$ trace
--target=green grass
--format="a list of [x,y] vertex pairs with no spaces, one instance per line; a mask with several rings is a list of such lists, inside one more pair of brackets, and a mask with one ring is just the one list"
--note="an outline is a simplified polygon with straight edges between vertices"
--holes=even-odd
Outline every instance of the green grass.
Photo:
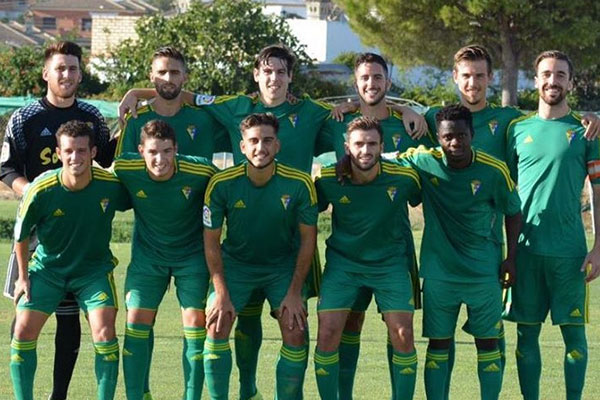
[[[166,295],[159,312],[155,331],[156,342],[151,379],[151,384],[155,399],[170,399],[181,398],[182,388],[182,375],[180,361],[182,335],[180,314],[173,291]],[[386,338],[384,325],[372,304],[367,314],[363,336],[354,399],[389,399],[389,386],[385,352]],[[544,365],[541,388],[541,399],[565,399],[562,367],[563,347],[559,329],[546,323],[541,338]],[[476,399],[479,393],[476,366],[476,354],[472,338],[461,331],[457,331],[457,358],[451,393],[454,399]],[[265,399],[273,398],[275,362],[280,343],[280,336],[275,321],[264,315],[264,340],[260,358],[258,385]],[[95,386],[93,362],[93,351],[89,331],[82,316],[83,333],[81,351],[70,390],[70,399],[95,399]],[[590,355],[584,399],[600,398],[600,352],[596,339],[598,331],[596,324],[600,316],[598,301],[600,290],[597,285],[592,285],[591,310],[592,323],[588,328]],[[34,398],[46,399],[51,389],[53,346],[53,334],[55,327],[55,318],[51,317],[40,337],[38,344],[38,365]],[[13,315],[13,305],[7,298],[0,302],[0,346],[5,355],[0,363],[0,400],[11,399],[12,395],[8,365],[9,328]],[[515,338],[515,325],[506,323],[508,360],[501,399],[520,399],[514,358]],[[305,398],[309,400],[318,398],[314,374],[312,355],[316,333],[315,301],[311,300],[309,304],[311,335],[311,352],[305,385]],[[426,342],[421,337],[421,311],[415,314],[415,332],[419,363],[417,389],[415,399],[424,399],[423,370]],[[120,293],[123,285],[125,268],[129,260],[129,244],[113,244],[112,249],[121,262],[115,271]],[[4,282],[6,260],[9,254],[9,242],[0,241],[0,281]],[[231,399],[237,398],[237,372],[234,366],[231,381]],[[124,327],[124,313],[121,309],[118,319],[119,338],[122,344]],[[116,399],[125,399],[124,388],[121,372]],[[463,310],[458,326],[462,326],[465,316]],[[320,237],[319,243],[322,251],[324,238]],[[416,232],[415,237],[420,241],[420,232]]]

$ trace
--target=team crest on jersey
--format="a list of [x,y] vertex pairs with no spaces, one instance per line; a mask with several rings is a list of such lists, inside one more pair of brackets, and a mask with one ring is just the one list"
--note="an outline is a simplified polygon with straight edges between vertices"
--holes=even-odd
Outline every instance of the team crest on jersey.
[[295,128],[298,121],[298,115],[296,114],[292,114],[288,116],[288,118],[293,127]]
[[10,154],[10,149],[9,144],[8,142],[4,142],[2,146],[2,150],[0,156],[0,162],[3,163],[7,161],[8,161]]
[[481,182],[478,180],[474,180],[472,181],[471,182],[471,186],[472,194],[475,195],[479,192],[481,186]]
[[495,135],[498,125],[498,121],[494,120],[493,120],[489,122],[489,128],[493,136],[494,135]]
[[570,145],[576,135],[575,131],[570,129],[571,130],[567,130],[566,135],[567,140]]
[[188,125],[187,129],[186,130],[191,139],[194,140],[197,134],[197,128],[193,125]]
[[392,137],[393,145],[394,143],[394,148],[397,150],[399,150],[402,139],[401,135],[399,134],[394,134]]
[[106,211],[109,205],[110,201],[108,198],[105,198],[100,201],[100,204],[103,212],[107,212]]
[[285,194],[286,195],[281,196],[281,201],[283,206],[286,211],[291,200],[291,198],[289,195]]
[[203,208],[203,221],[204,225],[208,227],[212,227],[212,215],[211,211],[209,207],[205,205]]
[[192,191],[192,188],[188,186],[184,186],[182,189],[182,192],[186,199],[189,199],[189,197]]
[[395,186],[391,186],[387,188],[387,192],[388,196],[392,202],[395,200],[395,197],[397,193],[397,189]]

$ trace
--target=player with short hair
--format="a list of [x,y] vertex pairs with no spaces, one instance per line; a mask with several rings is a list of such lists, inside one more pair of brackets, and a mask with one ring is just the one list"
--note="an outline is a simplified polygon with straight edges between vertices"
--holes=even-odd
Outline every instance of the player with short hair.
[[184,399],[197,399],[201,397],[204,377],[202,355],[204,340],[206,336],[204,311],[209,278],[204,257],[202,238],[201,205],[209,180],[217,169],[205,158],[177,154],[178,147],[175,130],[166,122],[161,120],[151,120],[143,126],[140,136],[139,153],[123,153],[116,159],[114,169],[116,174],[130,194],[135,214],[131,262],[127,270],[125,285],[125,295],[127,311],[127,323],[123,352],[123,365],[127,398],[131,400],[140,400],[146,395],[145,381],[150,365],[149,337],[159,306],[173,276],[182,313],[184,337],[182,361],[184,373],[185,387]]
[[[96,161],[106,168],[112,163],[115,141],[110,141],[110,132],[102,115],[94,106],[76,99],[76,93],[83,76],[81,61],[82,50],[76,43],[65,41],[59,41],[48,46],[45,50],[42,77],[47,83],[47,93],[43,98],[14,112],[7,123],[0,159],[0,179],[18,195],[22,196],[29,182],[45,171],[59,167],[62,163],[54,150],[57,146],[55,134],[63,123],[73,120],[79,120],[90,124],[94,130],[97,150]],[[53,387],[50,400],[66,400],[69,384],[79,351],[80,335],[79,309],[71,293],[56,309],[57,325],[55,339],[55,353],[53,375]],[[7,276],[3,295],[13,299],[15,282],[17,278],[18,266],[14,250],[9,259]],[[36,244],[36,237],[33,233],[30,241],[32,254]]]
[[[436,116],[437,135],[440,146],[432,149],[416,148],[401,155],[400,159],[417,170],[421,178],[425,224],[420,255],[420,273],[423,280],[423,336],[429,338],[425,369],[425,387],[428,400],[444,399],[447,395],[448,361],[457,318],[462,304],[466,304],[469,318],[469,331],[475,338],[478,356],[478,372],[482,399],[497,399],[500,392],[503,372],[498,342],[501,326],[502,299],[500,277],[505,288],[513,283],[516,245],[521,218],[519,198],[505,163],[471,146],[474,131],[471,113],[464,105],[443,107]],[[502,263],[502,246],[495,234],[497,224],[502,222],[497,217],[499,210],[504,214],[507,237],[507,257]]]
[[[71,121],[61,125],[56,134],[56,153],[63,166],[40,175],[29,185],[19,208],[15,230],[15,250],[20,270],[14,292],[17,316],[11,347],[10,367],[15,397],[19,400],[33,400],[33,384],[37,361],[36,351],[37,339],[44,324],[68,292],[73,293],[76,301],[87,315],[94,343],[96,377],[98,385],[97,399],[113,400],[117,383],[119,351],[115,330],[117,300],[112,273],[117,261],[110,252],[111,224],[116,211],[129,208],[129,197],[117,178],[109,172],[90,165],[97,151],[94,131],[83,121]],[[29,244],[30,232],[35,226],[39,243],[33,256],[29,262]]]
[[[393,348],[392,362],[393,396],[399,399],[409,399],[413,397],[416,379],[417,356],[414,346],[412,323],[415,301],[411,271],[414,264],[414,246],[411,235],[406,235],[406,225],[410,226],[408,219],[407,201],[416,206],[420,201],[420,182],[417,172],[411,168],[380,160],[380,156],[384,148],[384,133],[382,125],[376,118],[358,117],[348,124],[345,146],[345,151],[350,161],[350,174],[340,182],[336,179],[335,166],[323,168],[315,183],[321,212],[332,204],[332,235],[327,239],[326,266],[318,306],[319,326],[315,362],[315,372],[321,399],[341,399],[341,359],[338,348],[343,337],[344,326],[348,315],[357,301],[367,293],[369,301],[373,293],[386,323]],[[352,389],[345,388],[344,398],[352,398]]]
[[[506,319],[516,322],[518,335],[516,354],[521,392],[525,400],[538,399],[541,362],[539,339],[542,324],[550,311],[553,324],[560,326],[565,346],[564,368],[566,387],[566,398],[570,400],[581,399],[588,357],[585,325],[588,321],[588,283],[598,276],[600,269],[600,219],[598,201],[600,197],[600,149],[598,139],[586,141],[580,116],[569,109],[566,97],[573,84],[573,64],[565,53],[554,50],[542,52],[535,60],[535,84],[539,94],[538,111],[511,122],[507,134],[507,160],[519,188],[524,218],[519,244],[516,283],[512,291],[512,302]],[[580,196],[587,176],[592,184],[593,219],[595,228],[594,246],[588,253],[581,215]]]
[[[203,220],[206,258],[214,289],[209,299],[207,318],[208,333],[204,353],[204,363],[207,385],[212,399],[228,398],[231,352],[229,345],[229,335],[236,315],[243,310],[254,292],[259,291],[265,295],[280,326],[283,341],[277,365],[276,384],[276,398],[294,400],[301,395],[307,361],[305,334],[307,328],[304,283],[308,273],[316,244],[317,201],[314,186],[309,175],[274,160],[280,146],[278,135],[279,121],[273,114],[252,114],[244,119],[240,125],[241,136],[240,149],[248,160],[218,173],[212,178],[206,193]],[[227,236],[221,247],[222,223],[227,218]]]

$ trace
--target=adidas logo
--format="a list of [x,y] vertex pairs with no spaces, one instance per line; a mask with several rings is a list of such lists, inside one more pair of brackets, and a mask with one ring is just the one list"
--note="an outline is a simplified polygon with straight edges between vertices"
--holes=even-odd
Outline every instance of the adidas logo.
[[328,376],[329,374],[324,368],[320,368],[315,371],[316,376],[317,375],[324,376]]
[[523,143],[528,144],[533,142],[533,138],[529,135],[524,139]]
[[584,358],[584,357],[581,353],[576,350],[573,350],[567,354],[567,358],[573,360],[580,360]]
[[56,217],[60,217],[65,215],[63,211],[61,209],[57,209],[53,212],[53,216]]
[[234,204],[234,208],[246,208],[246,206],[244,202],[241,199],[239,200]]
[[409,367],[405,368],[400,371],[400,374],[407,375],[415,374],[415,370]]
[[18,363],[20,363],[24,361],[24,359],[17,354],[15,354],[11,356],[11,362]]
[[432,369],[440,369],[439,365],[434,361],[430,361],[426,363],[425,368]]
[[136,193],[136,197],[141,198],[147,198],[147,196],[143,190],[141,190]]
[[123,348],[122,352],[123,356],[130,356],[134,354],[125,348]]
[[53,134],[48,128],[44,128],[40,134],[40,137],[51,136],[53,136]]
[[571,317],[582,317],[582,315],[579,309],[577,308],[573,310],[570,314]]
[[100,292],[97,296],[97,300],[100,301],[104,301],[108,299],[108,295],[104,292]]
[[351,201],[348,197],[344,195],[345,196],[343,196],[339,199],[339,203],[344,204],[350,204],[351,202]]
[[201,354],[197,354],[199,355],[195,355],[190,358],[190,360],[195,361],[199,361],[203,360],[203,355]]
[[103,359],[104,361],[108,361],[113,362],[120,360],[119,359],[117,354],[112,354],[105,356]]
[[216,360],[220,359],[220,356],[216,354],[208,354],[204,357],[206,357],[206,359],[211,360]]
[[499,372],[500,370],[500,369],[497,364],[493,363],[489,365],[484,369],[484,372]]

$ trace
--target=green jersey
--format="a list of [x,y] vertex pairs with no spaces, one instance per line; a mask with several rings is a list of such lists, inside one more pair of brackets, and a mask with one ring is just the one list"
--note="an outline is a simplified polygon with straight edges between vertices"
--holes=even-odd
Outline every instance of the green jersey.
[[[380,120],[383,131],[384,152],[403,152],[412,147],[417,147],[421,145],[428,147],[432,147],[434,143],[433,139],[429,133],[418,140],[414,139],[406,132],[402,118],[402,115],[388,108],[390,117]],[[340,122],[332,118],[328,119],[324,127],[324,136],[328,142],[321,144],[317,153],[323,152],[333,148],[338,159],[344,156],[345,152],[344,144],[346,137],[347,125],[354,119],[363,116],[360,112],[344,114],[344,120]]]
[[276,162],[273,177],[263,186],[255,186],[246,175],[248,166],[245,162],[215,174],[211,180],[206,192],[203,219],[205,228],[212,229],[220,228],[227,217],[227,236],[222,245],[223,258],[226,265],[239,266],[263,270],[267,268],[294,268],[298,246],[298,224],[316,225],[318,212],[315,188],[309,175],[298,170]]
[[124,153],[115,162],[115,173],[129,192],[135,213],[135,219],[132,246],[132,258],[138,261],[161,265],[176,266],[189,264],[189,260],[203,254],[202,227],[202,207],[205,191],[210,178],[216,173],[216,168],[205,158],[181,155],[175,155],[175,174],[167,181],[155,181],[149,177],[144,160],[138,153]]
[[[522,116],[524,113],[513,107],[500,107],[488,104],[484,109],[472,113],[473,121],[474,134],[472,142],[472,146],[485,152],[501,160],[505,160],[506,154],[506,131],[511,121]],[[432,107],[426,112],[425,117],[429,128],[437,143],[437,133],[435,117],[442,107]]]
[[509,217],[520,212],[520,204],[518,195],[505,163],[483,152],[473,149],[473,159],[471,165],[462,169],[454,169],[449,167],[440,148],[428,149],[421,147],[416,149],[412,149],[400,156],[401,161],[408,164],[418,171],[422,186],[423,208],[425,224],[420,255],[421,277],[448,281],[463,282],[467,279],[471,282],[497,282],[502,253],[501,240],[497,235],[495,226],[503,221],[497,218],[498,210]]
[[126,152],[138,152],[138,146],[140,142],[140,135],[142,127],[148,122],[155,119],[167,122],[175,131],[179,153],[211,159],[214,152],[230,151],[231,148],[227,134],[220,124],[202,109],[184,104],[175,115],[166,117],[156,113],[150,104],[139,109],[137,118],[131,118],[131,114],[127,116],[125,126],[122,130],[117,144],[116,153],[117,157]]
[[331,106],[307,98],[299,100],[293,104],[287,101],[275,107],[268,107],[262,104],[259,100],[245,95],[212,97],[198,95],[195,102],[217,119],[228,131],[233,152],[234,162],[238,163],[246,159],[240,149],[241,134],[239,127],[242,120],[250,114],[270,112],[276,116],[279,122],[279,128],[278,137],[281,143],[281,149],[277,156],[278,160],[292,167],[308,173],[311,173],[313,158],[318,137],[325,121],[330,114]]
[[564,257],[580,257],[586,254],[586,240],[581,215],[580,197],[587,174],[594,185],[600,183],[600,142],[596,139],[588,142],[584,137],[585,128],[581,124],[579,115],[571,112],[562,118],[550,120],[544,119],[534,113],[516,120],[510,126],[507,133],[507,162],[518,184],[523,210],[524,220],[519,241],[530,253],[547,256]]
[[44,269],[56,277],[69,280],[97,275],[104,275],[117,265],[109,247],[112,232],[111,224],[117,210],[122,211],[130,208],[130,201],[125,189],[114,175],[100,168],[92,167],[92,180],[83,190],[69,191],[61,182],[61,168],[49,171],[36,178],[29,186],[20,205],[15,228],[15,241],[22,241],[30,236],[31,228],[35,227],[39,243],[29,265],[29,270],[39,270]]
[[326,242],[327,246],[326,255],[328,267],[341,268],[350,272],[364,272],[372,268],[382,272],[396,269],[400,266],[407,266],[412,263],[413,247],[412,237],[406,235],[407,228],[410,233],[410,225],[408,217],[407,201],[416,206],[420,201],[420,181],[417,172],[412,168],[398,165],[388,161],[380,161],[378,176],[369,183],[360,185],[354,184],[346,177],[342,185],[337,179],[334,165],[321,169],[321,177],[315,181],[320,211],[325,210],[331,203],[333,207],[332,220],[332,233]]

